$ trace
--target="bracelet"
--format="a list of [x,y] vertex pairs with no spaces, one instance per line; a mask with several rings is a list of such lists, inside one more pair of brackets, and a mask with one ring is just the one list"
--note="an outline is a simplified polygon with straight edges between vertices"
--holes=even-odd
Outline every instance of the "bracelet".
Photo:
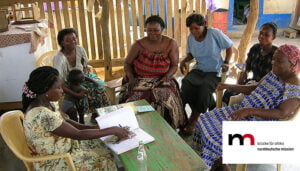
[[228,64],[228,61],[225,61],[222,63],[227,64]]

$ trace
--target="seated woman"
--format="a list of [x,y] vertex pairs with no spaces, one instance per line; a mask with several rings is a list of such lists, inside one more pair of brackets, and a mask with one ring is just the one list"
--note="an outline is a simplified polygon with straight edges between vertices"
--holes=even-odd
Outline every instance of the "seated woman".
[[196,130],[194,136],[194,149],[201,154],[201,156],[207,165],[210,166],[214,165],[220,167],[226,167],[224,166],[218,166],[222,156],[222,121],[227,120],[244,120],[249,121],[272,120],[279,120],[288,118],[292,116],[300,106],[300,79],[296,77],[300,70],[300,50],[296,47],[292,45],[283,45],[278,48],[273,57],[272,66],[273,64],[272,72],[268,73],[260,82],[258,85],[236,85],[220,84],[217,89],[219,90],[226,89],[230,89],[247,94],[240,104],[235,104],[219,109],[215,109],[199,116],[196,126]]
[[163,21],[159,16],[150,16],[145,23],[147,33],[147,37],[138,40],[133,44],[125,61],[124,67],[126,74],[122,87],[120,99],[121,103],[145,99],[160,113],[173,128],[177,128],[184,125],[186,118],[184,114],[182,103],[180,97],[179,88],[177,83],[173,76],[176,72],[178,67],[178,61],[179,57],[177,44],[173,38],[161,35],[165,25]]
[[[87,69],[87,65],[88,59],[85,51],[82,47],[77,45],[77,35],[76,31],[72,28],[66,28],[58,32],[57,40],[61,48],[61,50],[54,56],[53,63],[53,67],[57,69],[65,82],[63,86],[64,93],[68,94],[79,99],[83,103],[80,103],[77,110],[84,111],[84,109],[88,109],[92,110],[93,115],[92,120],[97,116],[95,109],[101,107],[108,106],[110,104],[107,98],[104,90],[98,82],[94,80],[95,74],[90,74]],[[74,69],[82,70],[85,75],[85,81],[81,84],[88,90],[87,97],[85,90],[78,93],[71,90],[68,85],[67,78],[69,72]],[[72,116],[77,115],[77,112],[72,101],[66,101],[66,99],[62,105],[62,111]]]
[[[250,84],[248,83],[254,84],[260,81],[266,74],[270,72],[272,68],[272,63],[271,65],[272,58],[277,48],[277,47],[272,44],[273,41],[276,37],[277,29],[277,25],[274,23],[265,23],[260,27],[260,31],[258,37],[259,43],[256,44],[251,47],[246,61],[245,71],[242,71],[240,75],[238,80],[238,84],[244,85],[245,84]],[[237,95],[239,93],[232,91],[228,90],[224,92],[223,101],[227,104],[228,104],[230,97],[234,95]],[[249,79],[248,80],[248,75],[249,71],[253,73],[253,77]]]
[[[223,72],[228,71],[228,63],[231,57],[232,53],[232,41],[218,29],[210,28],[205,27],[205,21],[204,17],[200,14],[194,13],[187,17],[186,22],[186,26],[189,27],[191,33],[188,37],[187,41],[186,52],[187,55],[184,60],[181,61],[180,66],[181,72],[185,74],[186,66],[186,62],[195,59],[197,63],[193,68],[182,81],[182,99],[184,106],[187,102],[193,111],[189,120],[189,123],[183,130],[184,133],[192,134],[194,130],[197,119],[201,113],[205,113],[208,108],[215,108],[215,102],[212,93],[214,92],[217,85],[221,80],[220,75],[218,78],[218,73],[222,67]],[[226,49],[225,61],[222,60],[221,51]]]
[[[113,157],[111,152],[98,138],[109,135],[115,135],[120,138],[124,138],[128,137],[129,132],[125,129],[117,127],[113,127],[105,129],[101,129],[97,126],[89,126],[80,124],[69,119],[64,119],[61,114],[51,102],[55,102],[61,98],[63,92],[62,87],[62,81],[57,70],[51,67],[46,66],[35,69],[30,75],[29,80],[25,83],[22,96],[23,108],[25,113],[25,118],[23,123],[26,137],[32,155],[37,156],[49,155],[65,153],[70,153],[76,168],[79,170],[117,170],[114,162],[112,161]],[[64,159],[56,159],[39,162],[35,162],[34,165],[35,170],[68,170],[68,167]]]

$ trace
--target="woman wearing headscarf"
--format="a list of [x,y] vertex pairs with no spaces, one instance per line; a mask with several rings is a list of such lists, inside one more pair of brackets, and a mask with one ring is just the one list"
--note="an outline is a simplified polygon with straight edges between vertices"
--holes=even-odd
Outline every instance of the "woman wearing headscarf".
[[193,148],[199,153],[205,162],[210,167],[214,165],[213,169],[221,167],[226,170],[229,167],[225,165],[221,165],[222,149],[222,121],[229,120],[259,121],[274,120],[276,121],[286,119],[294,115],[300,104],[300,80],[297,76],[300,71],[300,51],[296,46],[290,45],[283,45],[278,48],[273,57],[272,66],[272,72],[268,73],[259,83],[258,85],[239,85],[219,84],[217,88],[218,90],[227,89],[231,89],[246,94],[241,103],[232,105],[222,108],[213,110],[209,112],[202,114],[198,119],[194,136],[194,144]]

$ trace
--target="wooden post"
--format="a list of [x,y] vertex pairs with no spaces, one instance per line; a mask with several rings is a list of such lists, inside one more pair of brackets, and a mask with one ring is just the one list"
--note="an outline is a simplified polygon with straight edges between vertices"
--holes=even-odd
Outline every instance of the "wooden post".
[[244,63],[246,54],[247,47],[248,47],[251,41],[252,36],[257,22],[259,9],[259,0],[251,0],[250,3],[250,14],[247,21],[248,21],[245,29],[241,38],[241,39],[240,43],[238,47],[239,55],[237,62],[239,64]]
[[105,77],[105,81],[107,81],[111,80],[112,74],[112,67],[111,58],[110,47],[109,28],[108,29],[109,23],[109,11],[108,0],[101,0],[102,12],[102,17],[100,22],[101,24],[103,40],[103,47],[104,59]]

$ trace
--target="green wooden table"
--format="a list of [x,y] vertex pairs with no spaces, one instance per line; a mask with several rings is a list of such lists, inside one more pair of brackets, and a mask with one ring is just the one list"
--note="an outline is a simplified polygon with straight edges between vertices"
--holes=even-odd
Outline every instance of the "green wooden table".
[[[206,166],[202,160],[193,150],[169,125],[156,111],[153,112],[139,113],[136,115],[138,120],[139,126],[145,131],[154,137],[155,141],[145,145],[147,156],[147,171],[166,170],[179,171],[200,170],[204,170]],[[126,170],[133,171],[138,171],[138,162],[136,157],[137,153],[137,148],[127,152],[120,155],[119,156]],[[143,100],[139,100],[141,101],[131,102],[136,106],[145,105],[149,105],[148,101]]]

